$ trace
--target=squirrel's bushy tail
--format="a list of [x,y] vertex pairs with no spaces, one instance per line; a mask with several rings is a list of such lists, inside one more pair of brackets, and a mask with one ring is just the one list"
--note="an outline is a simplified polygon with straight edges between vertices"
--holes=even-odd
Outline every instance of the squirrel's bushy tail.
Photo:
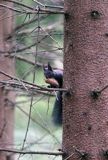
[[62,92],[58,91],[56,100],[55,101],[55,102],[52,114],[52,120],[54,124],[59,126],[62,125]]

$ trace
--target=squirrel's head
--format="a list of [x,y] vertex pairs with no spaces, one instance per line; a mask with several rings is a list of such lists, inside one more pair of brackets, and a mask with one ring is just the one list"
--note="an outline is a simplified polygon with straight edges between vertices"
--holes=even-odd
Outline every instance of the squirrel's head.
[[53,70],[50,64],[48,62],[48,65],[43,67],[44,71],[44,74],[46,78],[53,78],[54,76]]
[[45,79],[46,77],[45,82],[49,84],[51,85],[49,86],[56,88],[54,87],[59,87],[59,83],[58,82],[55,78],[55,75],[53,70],[50,64],[48,62],[48,65],[43,67],[44,71]]

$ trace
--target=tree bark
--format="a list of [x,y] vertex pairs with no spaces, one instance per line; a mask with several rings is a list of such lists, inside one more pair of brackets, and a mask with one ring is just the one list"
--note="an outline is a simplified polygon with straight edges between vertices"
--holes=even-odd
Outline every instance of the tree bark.
[[[0,148],[7,148],[11,145],[12,147],[13,141],[13,129],[14,123],[13,125],[14,119],[14,110],[9,101],[14,101],[15,96],[11,91],[7,91],[4,86],[0,86]],[[7,35],[11,33],[12,31],[13,26],[13,22],[12,11],[8,10],[9,9],[0,8],[0,49],[4,51],[10,49],[12,44],[12,42],[6,41],[6,39]],[[14,63],[13,59],[6,57],[2,54],[0,56],[0,70],[1,70],[9,74],[14,74],[15,70]],[[12,159],[8,154],[0,152],[0,160],[10,160]],[[1,74],[0,75],[0,80],[7,80],[9,79]],[[5,3],[7,4],[12,6],[13,5],[9,3]],[[0,3],[4,3],[6,2],[1,1]]]
[[71,95],[64,95],[63,120],[63,151],[67,153],[67,158],[69,155],[71,160],[82,159],[102,160],[108,158],[108,103],[108,87],[107,89],[108,81],[108,20],[108,1],[98,0],[65,0],[65,23],[64,54],[64,87],[70,90]]

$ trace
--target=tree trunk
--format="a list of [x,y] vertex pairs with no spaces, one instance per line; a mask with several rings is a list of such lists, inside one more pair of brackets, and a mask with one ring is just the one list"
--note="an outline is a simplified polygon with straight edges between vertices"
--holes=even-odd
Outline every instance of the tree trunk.
[[[0,89],[0,148],[6,148],[13,144],[13,130],[14,112],[13,108],[11,105],[10,101],[14,101],[15,96],[11,91],[7,91],[4,86],[1,86]],[[10,49],[12,43],[6,40],[7,35],[12,32],[13,24],[12,12],[10,10],[2,8],[0,8],[0,50],[1,50],[5,51]],[[0,59],[0,70],[4,71],[4,72],[12,75],[14,72],[14,63],[12,59],[8,57],[4,57],[6,56],[3,54],[1,54]],[[12,159],[8,154],[4,153],[0,153],[0,160],[10,160]],[[1,74],[0,75],[0,80],[7,80],[10,79]],[[4,3],[2,0],[1,3],[3,2],[4,5]],[[10,4],[11,3],[7,4],[10,5]],[[11,5],[12,7],[12,4]]]
[[108,159],[108,85],[108,37],[108,1],[98,0],[65,0],[65,12],[66,10],[65,19],[65,23],[64,56],[64,87],[70,90],[71,95],[65,95],[64,98],[63,121],[63,149],[72,160],[81,159],[92,159],[99,160]]

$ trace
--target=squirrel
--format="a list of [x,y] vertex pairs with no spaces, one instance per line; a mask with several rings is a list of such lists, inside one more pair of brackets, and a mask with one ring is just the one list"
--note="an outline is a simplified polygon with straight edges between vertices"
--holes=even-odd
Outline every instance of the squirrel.
[[[45,82],[49,84],[49,86],[47,87],[54,88],[62,88],[63,82],[63,70],[57,69],[53,69],[49,63],[48,64],[47,66],[44,66],[44,73],[46,80],[45,78]],[[62,125],[62,91],[58,91],[57,94],[56,99],[55,101],[53,110],[52,115],[52,120],[55,125],[60,126]]]

